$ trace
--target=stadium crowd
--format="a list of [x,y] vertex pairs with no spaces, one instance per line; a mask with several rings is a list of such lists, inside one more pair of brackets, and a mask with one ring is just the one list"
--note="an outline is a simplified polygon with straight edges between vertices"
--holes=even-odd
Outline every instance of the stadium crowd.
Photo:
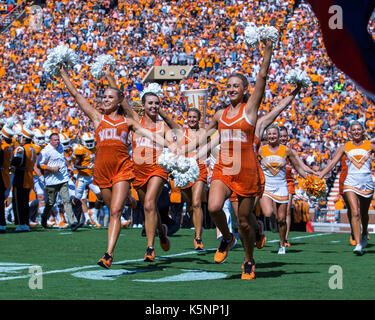
[[[109,84],[105,79],[97,80],[90,75],[90,66],[96,57],[102,54],[109,54],[115,58],[114,76],[132,107],[140,101],[139,95],[145,85],[142,80],[152,66],[165,65],[193,65],[194,69],[190,77],[179,82],[162,82],[164,93],[163,108],[171,118],[182,125],[186,125],[187,110],[181,92],[188,88],[209,88],[206,124],[210,121],[216,110],[228,102],[221,93],[225,90],[225,80],[231,73],[238,71],[247,74],[251,91],[260,67],[255,61],[260,61],[261,51],[249,48],[245,43],[243,32],[247,22],[274,26],[279,30],[280,39],[273,53],[260,115],[268,113],[291,88],[284,80],[288,71],[296,67],[306,71],[312,80],[312,85],[300,93],[287,110],[277,118],[276,123],[289,128],[290,138],[289,145],[294,148],[305,163],[316,170],[324,168],[332,157],[338,146],[347,140],[347,129],[351,120],[360,120],[365,126],[370,136],[375,134],[375,105],[356,87],[354,83],[333,65],[326,53],[317,20],[308,5],[303,2],[296,8],[293,0],[252,1],[250,6],[247,1],[236,0],[214,1],[205,0],[193,1],[152,1],[145,0],[91,1],[65,0],[61,1],[46,1],[46,5],[42,7],[42,19],[31,25],[32,9],[27,6],[27,15],[23,21],[14,21],[10,29],[0,35],[0,96],[4,103],[2,121],[14,114],[21,123],[26,112],[34,113],[35,127],[43,132],[66,134],[71,141],[79,142],[85,133],[93,134],[93,127],[88,125],[88,119],[77,107],[74,100],[65,89],[63,82],[48,76],[42,66],[50,49],[62,44],[70,46],[80,57],[74,71],[80,76],[73,76],[73,83],[92,104],[96,105],[101,98],[100,93]],[[375,38],[375,19],[374,14],[368,28]],[[336,169],[328,180],[331,187],[336,174]],[[302,180],[296,177],[298,190],[302,188]],[[370,209],[374,210],[374,201]]]

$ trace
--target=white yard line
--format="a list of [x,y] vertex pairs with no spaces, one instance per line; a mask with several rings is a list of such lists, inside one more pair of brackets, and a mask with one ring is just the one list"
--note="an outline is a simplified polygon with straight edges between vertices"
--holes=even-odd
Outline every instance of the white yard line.
[[[59,273],[66,273],[75,272],[86,269],[101,268],[97,265],[88,265],[86,266],[76,267],[58,270],[45,271],[42,275],[54,274]],[[159,256],[155,259],[166,258],[172,258],[180,256],[196,254],[209,251],[216,251],[218,248],[213,248],[209,249],[205,249],[201,251],[194,250],[194,251],[183,252],[175,254]],[[36,275],[33,273],[27,275],[8,277],[0,277],[0,281],[8,280],[25,279]],[[320,236],[331,235],[331,233],[321,233],[317,234],[313,234],[305,236],[300,236],[291,238],[288,240],[296,240]],[[143,261],[143,257],[142,259],[124,260],[113,263],[113,265],[117,265],[122,264],[134,262],[139,262]],[[270,240],[265,243],[272,243],[279,242],[279,238],[275,240]],[[0,265],[2,264],[0,261]]]

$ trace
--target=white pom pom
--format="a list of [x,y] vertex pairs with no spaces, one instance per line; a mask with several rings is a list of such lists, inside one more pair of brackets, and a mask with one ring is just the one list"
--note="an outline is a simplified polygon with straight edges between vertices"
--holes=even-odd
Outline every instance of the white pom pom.
[[195,159],[183,156],[178,157],[167,149],[159,156],[158,160],[158,164],[165,170],[172,173],[173,179],[176,186],[181,188],[185,187],[190,183],[194,183],[198,179],[200,172],[199,167]]
[[139,94],[141,100],[143,96],[143,95],[150,92],[155,94],[160,97],[164,96],[163,95],[163,90],[161,86],[157,83],[151,83]]
[[158,164],[165,170],[169,172],[170,172],[176,168],[176,165],[177,159],[176,155],[172,153],[168,150],[166,150],[159,156],[158,160]]
[[180,156],[177,158],[176,167],[177,165],[177,170],[183,173],[187,172],[188,171],[190,167],[190,163],[189,158],[187,158],[184,156]]
[[60,45],[50,51],[45,62],[44,61],[43,68],[46,70],[47,74],[57,77],[59,77],[60,73],[59,69],[61,64],[63,64],[65,68],[70,69],[76,65],[78,61],[78,57],[74,51],[70,48],[63,45]]
[[152,83],[151,83],[144,89],[143,90],[139,95],[140,98],[142,99],[142,98],[146,93],[150,92],[155,93],[158,97],[162,97],[163,95],[163,88],[158,83],[154,82]]
[[286,82],[291,84],[300,85],[303,87],[307,87],[311,85],[311,81],[306,72],[299,69],[293,69],[288,72],[285,78]]
[[244,31],[245,40],[248,45],[252,47],[256,47],[260,40],[260,35],[259,37],[258,29],[255,24],[252,23],[248,23]]
[[109,55],[104,54],[97,57],[96,57],[95,61],[92,65],[91,68],[91,72],[92,76],[96,79],[101,79],[104,75],[103,71],[103,67],[106,65],[111,65],[112,67],[115,63],[115,59],[110,55]]
[[270,40],[274,43],[276,43],[278,39],[278,31],[275,27],[269,26],[262,26],[258,28],[258,32],[260,40]]
[[258,27],[253,23],[248,23],[247,26],[244,31],[245,39],[246,43],[252,47],[256,47],[260,41],[266,40],[270,40],[274,43],[276,43],[278,39],[278,31],[275,27],[269,26],[264,26]]

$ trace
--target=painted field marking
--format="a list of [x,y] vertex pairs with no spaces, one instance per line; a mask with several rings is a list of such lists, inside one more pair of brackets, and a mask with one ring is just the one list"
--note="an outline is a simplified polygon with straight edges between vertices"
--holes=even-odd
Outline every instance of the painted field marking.
[[[90,265],[78,267],[74,267],[65,269],[47,271],[43,272],[43,276],[45,275],[61,273],[68,273],[77,272],[84,269],[101,268],[96,264],[94,265]],[[218,248],[213,248],[209,249],[206,249],[198,251],[197,250],[168,255],[160,256],[156,257],[155,260],[162,258],[164,259],[177,257],[182,256],[195,254],[212,251],[216,251]],[[31,278],[32,274],[27,274],[27,275],[8,277],[0,277],[0,281],[11,280]],[[289,239],[291,240],[296,240],[320,236],[331,235],[331,233],[321,233],[317,234],[314,234],[306,236],[300,236]],[[124,260],[112,263],[116,265],[127,263],[138,262],[142,262],[143,258],[140,259]],[[265,243],[274,243],[279,241],[279,239],[274,240],[270,240]],[[0,262],[0,265],[4,265],[9,264],[8,262]]]

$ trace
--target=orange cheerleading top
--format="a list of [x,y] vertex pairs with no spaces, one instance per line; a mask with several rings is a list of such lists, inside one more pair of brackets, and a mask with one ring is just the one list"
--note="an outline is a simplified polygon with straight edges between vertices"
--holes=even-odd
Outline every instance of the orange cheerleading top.
[[[199,176],[197,180],[198,181],[203,181],[204,183],[208,183],[207,182],[208,173],[206,165],[201,161],[197,160],[197,162],[200,172]],[[184,143],[186,147],[195,137],[191,136],[189,136],[189,128],[186,128],[185,131],[183,143]],[[193,186],[193,183],[189,183],[189,185],[180,189],[185,189],[189,188]],[[194,153],[187,155],[189,156],[193,156],[195,155],[197,151],[194,152]]]
[[[151,177],[158,176],[166,180],[168,179],[168,174],[162,167],[158,165],[158,157],[162,152],[162,148],[147,138],[137,134],[138,133],[134,133],[132,137],[132,142],[133,152],[132,154],[134,165],[135,180],[133,182],[134,189],[138,189],[145,185]],[[141,125],[150,131],[160,135],[164,135],[164,121],[158,121],[155,128],[148,128],[144,126],[145,120],[143,116],[140,122]]]
[[[257,169],[259,174],[260,180],[260,190],[261,188],[260,194],[259,196],[261,197],[264,191],[265,183],[265,177],[261,166],[258,157],[256,157],[256,161]],[[261,142],[259,138],[255,135],[254,136],[254,149],[258,155],[259,150],[261,146]],[[232,194],[229,201],[233,202],[237,202],[238,200],[237,194],[233,193]]]
[[219,121],[218,129],[220,136],[220,150],[218,158],[213,171],[212,180],[221,180],[233,192],[239,196],[244,197],[255,197],[261,194],[260,179],[259,172],[257,168],[257,156],[253,145],[254,141],[255,125],[248,120],[245,111],[245,103],[243,103],[237,115],[231,119],[227,118],[228,106],[224,111]]
[[101,188],[110,188],[116,183],[122,181],[131,181],[134,177],[133,163],[128,152],[127,143],[129,129],[125,117],[123,116],[118,120],[112,120],[105,114],[95,132],[96,146],[96,150],[94,172],[94,184],[98,185]]

